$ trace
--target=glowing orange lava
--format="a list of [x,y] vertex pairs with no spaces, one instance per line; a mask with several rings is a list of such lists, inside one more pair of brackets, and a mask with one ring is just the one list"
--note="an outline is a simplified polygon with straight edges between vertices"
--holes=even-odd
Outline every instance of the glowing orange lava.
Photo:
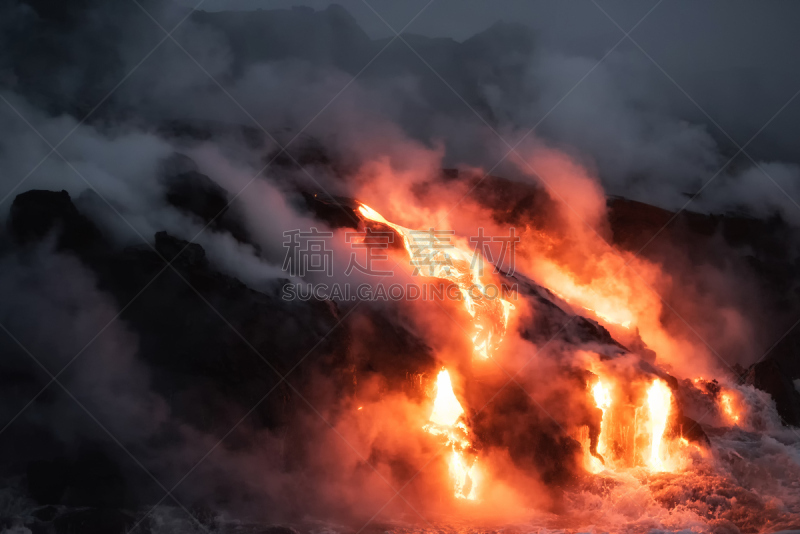
[[726,392],[721,395],[720,399],[720,403],[723,410],[730,420],[735,424],[739,422],[740,418],[734,405],[734,400],[731,394]]
[[449,472],[454,484],[454,494],[456,498],[471,500],[477,500],[477,486],[478,474],[477,461],[473,460],[468,466],[463,455],[456,451],[453,451],[449,465]]
[[587,424],[583,426],[577,438],[583,446],[583,465],[586,470],[595,474],[605,471],[617,472],[628,469],[637,469],[643,466],[653,472],[673,472],[684,469],[691,463],[691,457],[685,447],[691,445],[692,451],[701,450],[699,446],[680,436],[671,439],[667,434],[672,408],[672,391],[664,380],[656,378],[644,384],[643,395],[632,402],[625,400],[626,393],[614,393],[618,388],[624,391],[626,386],[614,382],[606,376],[591,387],[591,393],[595,406],[601,410],[600,427],[596,440],[596,451],[592,452],[590,428]]
[[579,305],[606,323],[613,324],[629,329],[633,319],[631,314],[620,303],[614,302],[610,299],[605,299],[595,294],[591,288],[577,285],[567,272],[554,271],[551,275],[562,290],[568,293],[571,297],[559,292],[550,290],[567,303],[571,303],[573,299],[579,302]]
[[448,371],[443,369],[439,374],[437,378],[437,393],[434,402],[433,412],[430,417],[430,421],[436,425],[449,427],[455,425],[458,419],[464,412],[462,407],[456,397],[452,388],[452,383]]
[[601,429],[597,449],[599,454],[604,455],[608,449],[607,443],[608,439],[608,425],[607,410],[611,407],[612,401],[610,390],[599,380],[595,385],[592,390],[596,405],[602,412]]
[[477,458],[468,456],[467,451],[471,445],[468,439],[468,431],[465,424],[459,420],[465,412],[455,395],[449,373],[446,369],[442,369],[437,377],[436,388],[433,410],[429,419],[430,423],[425,425],[423,429],[431,434],[445,436],[447,445],[451,446],[452,452],[448,464],[449,472],[454,488],[454,496],[460,499],[477,500],[478,475]]
[[664,462],[662,458],[662,442],[669,416],[672,395],[670,390],[666,383],[656,378],[647,392],[647,405],[649,413],[650,450],[649,465],[653,470],[660,471],[665,471]]
[[610,449],[608,445],[609,439],[609,424],[610,414],[607,414],[612,403],[611,393],[609,387],[600,380],[591,389],[592,394],[595,404],[602,412],[599,435],[597,437],[597,442],[596,453],[603,457],[602,459],[593,454],[591,448],[591,440],[589,434],[589,428],[585,427],[582,432],[581,441],[584,448],[584,466],[589,472],[597,474],[610,467],[608,463],[610,455],[606,456]]
[[483,279],[482,261],[476,261],[472,252],[455,246],[448,238],[435,233],[433,229],[429,231],[415,231],[390,222],[369,206],[361,204],[357,210],[366,219],[389,226],[402,236],[404,246],[410,257],[411,263],[420,274],[449,281],[458,287],[466,310],[473,319],[473,334],[471,339],[474,349],[474,354],[483,359],[488,358],[504,337],[513,304],[499,297],[497,288],[493,286],[491,292]]

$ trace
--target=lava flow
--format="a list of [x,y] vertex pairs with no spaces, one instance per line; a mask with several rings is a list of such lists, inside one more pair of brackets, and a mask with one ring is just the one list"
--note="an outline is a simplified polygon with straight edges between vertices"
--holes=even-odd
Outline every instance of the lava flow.
[[365,204],[361,204],[358,209],[359,213],[368,220],[387,225],[399,233],[402,238],[404,246],[410,257],[411,265],[415,267],[415,272],[454,283],[458,288],[466,310],[473,319],[473,330],[472,341],[475,355],[484,359],[488,358],[501,342],[507,329],[510,312],[514,308],[513,304],[499,297],[499,291],[496,286],[492,286],[494,295],[488,290],[488,286],[483,279],[482,262],[476,261],[472,252],[457,247],[447,239],[437,234],[433,228],[428,231],[415,231],[390,222],[377,212]]
[[464,410],[455,395],[449,373],[446,369],[442,369],[437,376],[436,387],[436,393],[433,409],[429,419],[430,423],[426,424],[423,429],[431,434],[445,437],[446,441],[445,445],[450,446],[452,451],[450,456],[449,465],[450,476],[454,486],[454,496],[461,499],[476,500],[477,496],[477,460],[474,456],[468,458],[468,450],[471,446],[466,425],[460,419],[464,414]]
[[[727,427],[742,425],[752,408],[740,389],[699,380],[679,380],[673,373],[671,377],[659,363],[670,359],[681,345],[653,322],[661,307],[649,307],[638,286],[624,281],[609,285],[608,273],[599,269],[597,278],[586,276],[587,283],[577,284],[569,266],[552,261],[544,273],[552,293],[561,298],[538,304],[527,301],[517,321],[549,320],[556,309],[564,312],[564,317],[574,317],[575,311],[562,303],[572,301],[609,327],[622,342],[601,349],[609,332],[591,320],[566,336],[568,343],[546,355],[532,354],[543,370],[552,371],[545,358],[559,361],[555,369],[580,377],[581,387],[567,391],[567,380],[561,376],[533,372],[525,378],[531,386],[497,384],[499,390],[489,392],[487,413],[472,408],[470,417],[453,389],[454,366],[442,367],[435,378],[432,410],[421,430],[437,438],[447,451],[448,492],[456,500],[470,503],[470,511],[490,509],[508,489],[509,461],[517,468],[539,470],[544,481],[552,464],[565,473],[598,477],[611,487],[619,486],[618,499],[624,502],[629,491],[664,499],[669,490],[659,487],[666,479],[678,484],[702,483],[701,473],[716,472],[712,435],[694,419],[714,412]],[[502,352],[502,359],[493,356],[507,334],[512,304],[487,292],[490,283],[474,260],[473,253],[430,231],[415,231],[391,222],[367,205],[359,204],[357,211],[366,223],[385,225],[399,234],[415,274],[450,282],[458,291],[471,324],[472,355],[481,361],[491,357],[501,366],[511,364],[517,356],[512,350]],[[670,349],[663,360],[644,362],[643,354],[652,357],[649,343]],[[512,419],[541,408],[531,428]],[[469,402],[494,379],[483,374],[481,387],[470,389]],[[523,396],[502,397],[504,387],[512,390],[519,386],[524,390]],[[580,344],[588,360],[578,357],[569,343]],[[697,400],[697,415],[687,415],[686,404]],[[529,496],[526,488],[510,490],[523,501]],[[560,448],[543,445],[559,438]],[[605,521],[601,514],[585,521]],[[547,417],[557,422],[547,430]],[[624,345],[630,344],[641,351],[629,351]],[[557,405],[539,406],[558,398]],[[555,483],[543,482],[545,492]],[[585,271],[595,273],[589,261]],[[562,403],[574,408],[562,412]],[[567,436],[555,436],[561,429]],[[518,337],[508,343],[519,343]]]
[[656,379],[648,390],[647,397],[647,404],[649,412],[650,448],[649,464],[652,469],[658,471],[664,471],[664,462],[662,456],[662,442],[669,417],[672,395],[667,385],[663,381]]
[[644,397],[638,400],[632,412],[624,405],[620,405],[612,395],[612,389],[607,381],[598,381],[591,389],[593,403],[601,412],[599,432],[596,438],[596,448],[592,451],[591,440],[584,434],[580,440],[584,447],[584,464],[587,470],[593,473],[604,471],[614,471],[641,465],[654,472],[670,470],[666,457],[669,441],[665,435],[670,420],[671,412],[672,393],[666,383],[659,379],[654,379],[647,389]]
[[733,424],[739,423],[740,417],[734,404],[734,399],[731,393],[727,392],[723,392],[720,397],[720,403],[723,411]]
[[[592,389],[593,396],[597,407],[601,410],[602,416],[596,451],[601,458],[607,456],[608,446],[608,438],[610,422],[610,408],[612,404],[612,400],[610,391],[607,386],[599,380]],[[589,469],[593,472],[600,472],[604,467],[604,462],[595,456],[590,454],[589,457]]]
[[[669,421],[672,395],[668,386],[661,379],[655,379],[647,389],[646,395],[636,401],[636,408],[632,411],[614,404],[611,392],[614,383],[598,381],[592,388],[592,400],[602,414],[593,446],[586,435],[578,441],[584,442],[586,470],[595,473],[616,468],[625,468],[643,465],[654,471],[666,470],[664,459],[667,448],[664,435]],[[414,231],[389,221],[376,211],[365,204],[360,204],[358,211],[365,219],[385,225],[393,229],[401,236],[412,265],[422,274],[449,281],[457,285],[466,309],[472,318],[475,331],[473,338],[474,354],[486,359],[502,340],[513,305],[505,300],[488,297],[481,277],[482,273],[473,260],[471,252],[458,248],[447,240],[437,237],[434,232]],[[437,393],[429,423],[423,428],[432,434],[445,436],[453,451],[450,463],[450,471],[457,497],[473,499],[475,494],[474,474],[475,460],[466,461],[464,452],[472,446],[467,438],[469,432],[461,417],[465,411],[454,395],[449,372],[442,369],[437,378]],[[417,244],[421,234],[429,241],[422,245]],[[427,254],[420,254],[420,248],[427,249]],[[621,325],[627,327],[630,323],[622,320]],[[598,316],[603,316],[594,310],[587,308]],[[469,479],[471,488],[465,491]]]

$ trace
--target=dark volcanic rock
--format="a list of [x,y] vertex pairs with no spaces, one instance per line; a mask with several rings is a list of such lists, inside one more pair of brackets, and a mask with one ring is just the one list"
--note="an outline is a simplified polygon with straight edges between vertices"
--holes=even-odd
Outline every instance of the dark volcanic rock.
[[306,207],[318,219],[324,221],[332,228],[357,228],[360,220],[355,211],[355,202],[349,199],[335,198],[328,198],[324,195],[303,192],[302,195],[305,201]]
[[289,527],[281,526],[271,526],[267,527],[262,527],[263,530],[259,530],[256,534],[298,534],[298,531],[293,528]]
[[40,521],[47,522],[52,521],[58,514],[58,509],[54,506],[44,506],[33,511],[31,515]]
[[168,177],[167,199],[169,203],[178,208],[196,215],[208,223],[223,215],[227,209],[228,205],[227,193],[207,176],[196,171],[190,170]]
[[199,172],[195,163],[188,157],[175,152],[162,163],[162,179],[166,188],[166,200],[173,206],[187,214],[194,216],[203,224],[214,230],[228,232],[240,242],[253,244],[238,215],[235,210],[235,203],[231,202],[226,191],[206,175]]
[[[198,426],[209,430],[228,423],[230,416],[227,410],[236,406],[249,409],[271,388],[276,387],[275,401],[292,392],[285,384],[279,386],[280,375],[285,374],[332,330],[337,321],[337,310],[326,303],[313,300],[308,302],[285,302],[278,297],[278,286],[271,295],[254,291],[236,279],[215,271],[210,266],[201,247],[159,232],[156,237],[155,251],[144,247],[128,249],[99,265],[97,271],[102,287],[113,294],[121,304],[131,303],[122,316],[139,333],[140,354],[153,367],[157,389],[172,396],[174,410]],[[346,345],[341,329],[332,333],[308,358],[307,365],[313,367],[326,358],[342,358],[340,348]],[[277,424],[282,418],[279,403],[263,403],[254,415],[264,424]],[[294,379],[301,381],[307,367],[295,370]],[[167,268],[164,260],[173,261]]]
[[[798,375],[791,372],[783,358],[769,358],[753,365],[747,373],[745,382],[770,394],[775,402],[777,410],[784,422],[797,427],[800,426],[800,395],[793,381],[798,379]],[[796,361],[798,357],[796,352],[792,360]]]
[[124,477],[115,462],[100,449],[87,447],[74,459],[62,458],[46,461],[36,461],[27,465],[27,475],[28,489],[32,498],[42,504],[64,504],[72,506],[109,507],[121,507],[128,504]]
[[[293,386],[302,391],[312,373],[335,367],[346,367],[347,328],[334,328],[339,320],[338,310],[327,301],[287,302],[279,298],[280,281],[269,292],[255,292],[236,279],[212,269],[201,246],[174,238],[163,231],[157,234],[153,249],[149,244],[121,250],[105,245],[99,230],[76,210],[65,192],[32,191],[16,197],[9,222],[9,233],[15,242],[29,244],[54,232],[60,251],[76,255],[94,273],[98,288],[112,295],[122,313],[119,318],[136,337],[139,358],[147,365],[152,389],[168,403],[175,424],[187,424],[207,432],[225,434],[236,420],[253,408],[247,423],[225,441],[228,447],[245,444],[253,428],[275,427],[291,419],[296,406],[294,390],[280,379],[290,371]],[[42,458],[44,453],[20,450],[17,468],[27,475],[30,492],[39,503],[84,506],[119,506],[126,498],[126,483],[113,460],[103,461],[102,451],[87,451],[80,445],[63,452],[64,459],[25,464],[26,458]],[[67,521],[65,528],[83,524],[84,518]],[[76,526],[72,531],[93,532],[92,528]],[[15,428],[21,433],[27,422],[17,421]],[[334,392],[339,387],[336,375],[331,380]],[[84,521],[101,521],[93,515]]]
[[710,441],[706,433],[697,421],[680,413],[671,417],[670,426],[668,430],[669,435],[683,437],[692,442],[700,443],[704,445],[710,445]]
[[708,239],[719,233],[731,247],[750,247],[754,255],[765,261],[781,262],[787,260],[790,247],[785,246],[791,241],[791,230],[787,224],[777,217],[763,220],[741,215],[726,215],[704,214],[685,210],[678,214],[650,205],[618,197],[612,197],[608,199],[609,218],[614,236],[614,242],[626,249],[636,251],[644,247],[658,231],[666,232],[665,237],[667,241],[688,238],[684,245],[692,249],[708,245]]
[[751,366],[743,376],[746,382],[770,394],[774,400],[779,414],[786,423],[800,427],[800,393],[796,384],[800,383],[800,333],[795,326],[775,344],[762,360]]
[[36,461],[28,464],[26,476],[28,485],[28,491],[31,497],[36,501],[43,504],[59,503],[66,490],[70,474],[70,469],[66,462],[62,461],[54,460],[52,461]]
[[175,265],[185,268],[204,268],[208,267],[205,251],[200,245],[175,238],[171,236],[165,231],[155,233],[155,250],[159,254],[166,260]]
[[135,518],[121,510],[107,509],[89,509],[69,512],[57,518],[53,522],[56,534],[107,534],[121,532],[125,532],[135,524]]
[[25,244],[40,240],[52,231],[57,233],[58,249],[66,249],[88,251],[103,241],[100,232],[91,221],[78,212],[66,191],[57,192],[40,190],[33,190],[16,196],[11,208],[8,223],[9,232],[18,243]]
[[558,228],[563,226],[558,207],[551,199],[546,190],[536,184],[516,182],[499,177],[474,175],[463,176],[459,173],[459,178],[466,178],[473,186],[471,193],[472,197],[479,203],[492,211],[493,217],[498,224],[527,225],[539,229],[545,229],[549,232],[556,232]]
[[[140,357],[149,365],[154,389],[170,400],[173,415],[203,430],[226,429],[234,415],[249,410],[272,388],[276,389],[251,415],[259,426],[276,426],[291,418],[290,400],[295,396],[292,389],[279,378],[291,370],[294,387],[301,388],[309,376],[320,371],[332,377],[334,383],[348,391],[356,376],[385,375],[389,387],[405,387],[411,374],[428,371],[435,365],[430,350],[411,333],[374,314],[360,314],[362,323],[370,326],[359,333],[359,347],[376,347],[373,351],[364,350],[365,358],[348,348],[351,344],[349,325],[336,326],[341,317],[334,303],[326,301],[286,301],[280,298],[281,280],[264,292],[254,291],[235,278],[216,271],[209,263],[202,247],[158,231],[153,246],[141,245],[121,250],[105,245],[98,228],[75,209],[66,192],[32,191],[16,198],[9,223],[12,236],[25,244],[44,237],[50,229],[59,229],[59,244],[79,257],[95,273],[99,288],[111,294],[122,310],[121,320],[137,335]],[[38,485],[42,503],[58,502],[63,489]],[[375,354],[389,355],[386,361],[377,361]]]
[[581,445],[574,439],[566,435],[557,422],[532,401],[531,397],[520,389],[515,383],[502,389],[492,401],[490,405],[473,419],[473,427],[480,445],[487,448],[498,447],[508,451],[513,462],[522,468],[539,472],[544,483],[563,485],[568,483],[579,470],[577,460]]
[[559,299],[548,290],[517,274],[509,280],[517,284],[520,293],[528,298],[534,309],[530,323],[522,325],[520,334],[524,338],[538,345],[558,340],[577,345],[588,343],[595,343],[599,346],[605,346],[611,351],[608,355],[629,352],[627,348],[613,338],[608,330],[595,321],[565,310],[570,308],[563,302],[563,308],[556,303]]

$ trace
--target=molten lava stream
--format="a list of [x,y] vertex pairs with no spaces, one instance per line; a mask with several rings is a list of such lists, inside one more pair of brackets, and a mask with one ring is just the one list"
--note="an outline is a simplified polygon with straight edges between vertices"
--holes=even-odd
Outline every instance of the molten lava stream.
[[429,419],[433,424],[445,427],[452,427],[464,412],[462,407],[456,397],[452,388],[452,384],[449,373],[446,369],[442,369],[437,377],[436,394],[433,410]]
[[730,422],[734,425],[738,424],[740,420],[740,415],[739,417],[738,411],[734,405],[734,399],[731,393],[725,392],[720,395],[720,403],[722,410],[728,418]]
[[452,451],[448,464],[449,474],[453,484],[454,496],[459,499],[477,500],[478,473],[477,459],[466,453],[471,447],[471,443],[468,438],[468,429],[460,419],[465,412],[455,395],[449,373],[446,369],[442,369],[437,376],[436,387],[436,393],[433,409],[429,419],[429,423],[423,426],[424,430],[436,436],[444,436],[446,440],[445,444],[450,446]]
[[611,396],[609,388],[600,381],[598,381],[593,388],[593,395],[597,407],[602,410],[601,428],[600,435],[598,439],[598,453],[605,454],[608,449],[607,445],[608,437],[608,419],[607,415],[608,410],[611,406],[612,402]]
[[649,415],[650,453],[648,463],[649,467],[656,471],[664,471],[665,467],[663,459],[662,444],[669,416],[672,396],[670,389],[664,381],[656,379],[647,392],[647,404]]
[[404,246],[410,258],[410,262],[420,274],[449,281],[458,287],[464,307],[472,318],[473,332],[471,339],[474,354],[482,359],[487,359],[500,344],[505,334],[513,304],[499,297],[497,287],[491,286],[491,291],[483,279],[482,262],[474,260],[472,251],[456,247],[446,238],[438,237],[434,230],[426,231],[414,231],[388,221],[376,211],[365,204],[361,204],[358,209],[361,216],[368,220],[386,225],[395,230],[402,237]]
[[592,448],[591,430],[588,426],[582,430],[579,440],[582,444],[584,449],[584,466],[589,472],[597,474],[609,468],[610,453],[609,441],[611,412],[612,400],[610,386],[600,379],[591,389],[591,394],[596,407],[601,410],[601,414],[599,433],[596,437],[595,449]]
[[671,458],[665,433],[668,425],[671,410],[672,394],[668,385],[662,379],[656,379],[648,386],[639,406],[615,404],[612,384],[604,378],[591,387],[591,393],[595,406],[602,411],[599,434],[596,438],[596,449],[592,450],[589,428],[585,426],[580,437],[584,450],[584,466],[590,472],[596,474],[608,470],[613,471],[643,465],[649,470],[654,472],[671,471],[677,468],[678,457]]

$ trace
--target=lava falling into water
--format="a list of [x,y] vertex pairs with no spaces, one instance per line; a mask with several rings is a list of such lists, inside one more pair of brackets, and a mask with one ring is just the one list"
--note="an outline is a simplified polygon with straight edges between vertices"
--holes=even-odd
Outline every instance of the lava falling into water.
[[[510,313],[514,307],[511,303],[496,296],[489,295],[482,279],[482,268],[480,262],[474,262],[472,252],[456,247],[447,240],[439,240],[434,232],[418,232],[433,241],[422,246],[416,243],[418,233],[389,221],[367,205],[361,204],[357,210],[365,219],[386,225],[395,230],[402,237],[404,247],[410,256],[411,262],[422,274],[452,282],[458,287],[466,310],[473,319],[474,333],[472,339],[474,354],[485,360],[499,344],[505,334]],[[453,390],[450,374],[443,368],[437,377],[434,405],[428,423],[422,428],[433,435],[444,436],[452,451],[449,462],[449,473],[453,484],[455,497],[461,499],[476,500],[479,474],[476,457],[470,453],[471,443],[468,438],[469,431],[461,419],[464,411]],[[421,255],[421,247],[430,251]],[[427,274],[423,268],[427,266]]]
[[730,420],[731,422],[735,424],[739,423],[740,417],[737,412],[734,406],[734,402],[733,398],[731,394],[727,392],[721,394],[720,399],[720,404],[723,411]]
[[585,427],[581,430],[582,434],[580,440],[584,449],[584,466],[589,472],[597,474],[601,472],[609,467],[608,461],[611,456],[606,454],[609,450],[610,416],[609,410],[612,404],[612,400],[609,388],[609,386],[601,381],[598,381],[591,389],[592,396],[596,407],[602,411],[599,434],[597,437],[596,449],[593,451],[591,447],[591,441],[588,434],[589,428]]
[[[393,229],[402,237],[404,246],[411,259],[411,265],[428,267],[427,273],[420,269],[420,273],[452,282],[459,288],[466,309],[472,317],[475,330],[473,340],[474,354],[486,359],[502,340],[513,305],[499,298],[487,298],[480,270],[472,260],[472,253],[447,242],[447,246],[432,246],[435,261],[423,264],[419,262],[419,246],[414,244],[417,232],[388,221],[380,213],[362,203],[357,210],[366,220],[381,223]],[[437,393],[429,424],[424,428],[434,435],[445,435],[449,444],[453,446],[450,469],[456,488],[456,496],[466,496],[459,488],[463,487],[467,478],[472,478],[475,463],[467,464],[463,452],[470,447],[466,427],[460,419],[464,412],[453,392],[449,373],[444,369],[437,378]],[[670,411],[671,393],[665,382],[656,378],[648,389],[642,403],[648,414],[645,432],[650,445],[649,457],[645,456],[644,461],[649,468],[658,471],[666,470],[662,456],[666,449],[662,445]],[[592,388],[594,403],[602,412],[602,416],[596,454],[587,454],[587,469],[596,473],[610,467],[596,455],[611,457],[612,405],[611,384],[599,380]],[[630,323],[626,320],[615,320],[587,307],[598,316],[627,328]],[[495,320],[486,322],[487,317]],[[475,491],[467,491],[468,496]]]
[[464,412],[463,408],[458,401],[452,388],[452,382],[448,371],[443,369],[438,375],[436,388],[437,392],[434,402],[433,410],[430,417],[430,421],[434,424],[446,427],[452,427]]
[[[601,378],[591,386],[588,401],[598,409],[590,424],[580,423],[573,436],[583,445],[584,457],[583,465],[587,472],[622,479],[643,468],[650,472],[683,471],[693,462],[701,446],[695,438],[671,438],[667,431],[672,411],[673,393],[665,379],[639,375],[622,378],[612,367],[591,370]],[[433,232],[415,231],[391,222],[367,205],[361,204],[357,210],[364,221],[382,224],[398,233],[416,274],[449,282],[458,289],[464,308],[471,316],[473,354],[480,359],[489,358],[505,336],[512,305],[503,299],[488,297],[486,289],[488,282],[474,259],[472,250],[459,247],[446,238],[439,241]],[[482,458],[480,465],[464,409],[455,394],[450,373],[443,368],[436,377],[433,407],[423,431],[439,438],[448,449],[447,462],[451,490],[456,499],[476,501],[480,490],[482,500],[491,498],[490,485],[482,478],[490,473],[493,466],[491,458]],[[597,294],[588,287],[570,285],[565,266],[563,275],[567,280],[559,279],[558,266],[554,266],[554,271],[549,273],[548,282],[564,282],[556,285],[563,293],[555,293],[567,302],[572,300],[603,321],[638,333],[640,309],[628,309],[625,298],[636,292],[622,282],[619,299],[612,293]],[[738,420],[742,405],[741,397],[726,392],[718,397],[719,407],[733,424]],[[416,241],[421,233],[425,235],[429,252],[423,256],[428,263],[420,261],[420,246]]]
[[608,410],[611,406],[612,401],[609,389],[599,380],[592,389],[594,399],[597,407],[601,409],[602,413],[601,428],[597,450],[601,455],[605,454],[607,450],[608,432]]
[[474,349],[474,354],[483,359],[488,358],[504,337],[513,304],[499,297],[497,288],[490,292],[483,278],[482,262],[476,261],[472,252],[458,247],[445,238],[439,236],[433,231],[414,231],[388,221],[376,211],[362,203],[357,210],[365,219],[389,226],[402,236],[404,247],[410,256],[411,264],[423,275],[446,280],[455,284],[458,288],[466,310],[472,318],[474,331],[471,339]]
[[672,395],[670,390],[666,383],[656,378],[647,392],[647,404],[649,415],[650,444],[651,444],[649,463],[650,467],[657,471],[663,471],[665,468],[661,455],[663,438],[669,416]]
[[432,434],[445,436],[447,445],[451,446],[452,452],[449,462],[449,472],[454,488],[454,497],[462,499],[477,500],[477,483],[478,471],[476,458],[468,456],[467,451],[471,446],[467,436],[468,431],[465,424],[459,420],[465,412],[455,395],[449,373],[446,369],[442,369],[437,377],[436,386],[436,393],[433,409],[429,419],[430,423],[425,425],[423,429]]
[[[604,378],[594,384],[591,389],[591,395],[595,405],[601,411],[599,432],[596,438],[596,450],[592,451],[587,426],[581,430],[580,438],[584,451],[584,466],[589,472],[597,474],[603,471],[615,472],[621,469],[632,468],[643,463],[646,468],[655,472],[676,470],[680,464],[681,458],[668,455],[669,441],[665,435],[671,413],[672,393],[668,385],[662,379],[655,379],[650,384],[632,412],[628,403],[618,403],[613,394],[614,384]],[[645,448],[641,449],[638,444],[640,439]],[[632,435],[628,432],[631,428],[635,431]],[[634,414],[643,414],[642,418]]]

